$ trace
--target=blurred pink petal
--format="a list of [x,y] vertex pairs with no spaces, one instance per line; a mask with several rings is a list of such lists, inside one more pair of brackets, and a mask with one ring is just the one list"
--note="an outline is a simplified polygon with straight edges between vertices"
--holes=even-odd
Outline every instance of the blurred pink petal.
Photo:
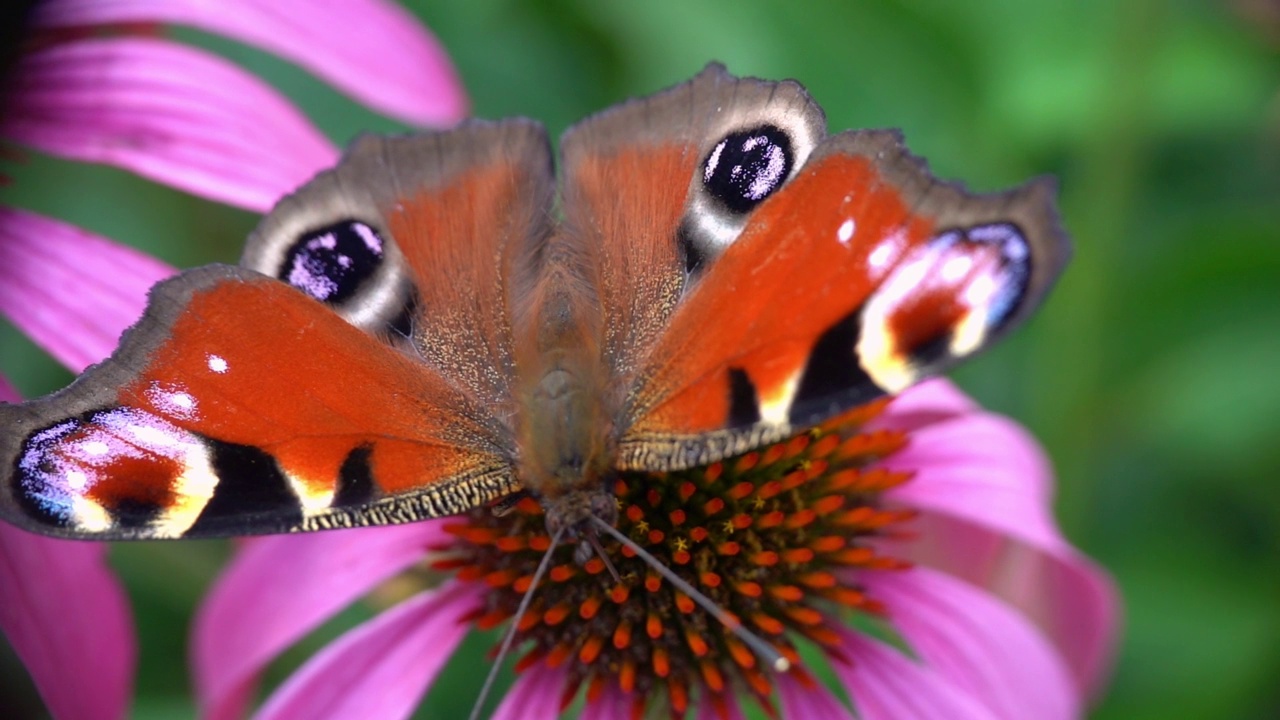
[[539,663],[520,674],[515,683],[504,697],[502,703],[489,720],[557,720],[560,715],[560,697],[566,678],[563,668],[548,668],[545,663]]
[[1077,691],[1058,650],[1018,611],[966,582],[920,567],[904,572],[870,572],[860,575],[870,593],[889,607],[892,625],[922,661],[988,707],[996,716],[1006,719],[1070,720],[1079,716],[1080,706]]
[[968,415],[981,411],[980,407],[946,378],[935,378],[908,389],[893,399],[887,410],[869,423],[869,429],[892,429],[910,432],[922,426]]
[[600,696],[594,700],[586,702],[581,713],[584,717],[595,718],[628,718],[632,708],[633,696],[624,693],[614,685],[609,685],[601,692]]
[[188,25],[256,45],[302,65],[368,105],[418,125],[450,125],[467,115],[467,100],[446,52],[409,11],[385,0],[346,0],[342,2],[310,2],[257,0],[54,0],[38,6],[35,23],[47,27],[155,21]]
[[32,213],[0,206],[0,313],[68,368],[77,372],[109,355],[116,346],[121,333],[141,316],[149,287],[173,272],[168,266],[140,252],[62,222]]
[[115,165],[211,199],[263,212],[279,198],[337,160],[337,150],[278,92],[233,64],[209,53],[168,41],[136,38],[86,40],[55,45],[21,57],[13,71],[12,93],[6,114],[0,117],[0,135],[56,156]]
[[726,705],[724,709],[726,713],[722,715],[714,703],[710,702],[704,702],[698,703],[697,714],[697,720],[746,720],[739,704],[734,696],[727,693],[724,697]]
[[118,720],[125,716],[131,693],[136,654],[131,617],[124,592],[105,562],[106,545],[53,539],[31,534],[0,523],[0,627],[33,679],[52,716],[60,720]]
[[1048,553],[969,521],[946,514],[925,511],[912,525],[919,536],[912,541],[887,545],[889,552],[966,580],[1017,607],[1045,633],[1059,649],[1083,695],[1093,697],[1107,677],[1117,637],[1119,604],[1118,593],[1107,574],[1079,552]]
[[[1091,693],[1107,670],[1115,639],[1119,601],[1108,577],[1063,539],[1051,514],[1052,474],[1038,444],[1019,425],[999,416],[977,412],[917,428],[906,448],[884,461],[886,467],[914,471],[913,479],[886,495],[895,502],[925,511],[919,522],[920,539],[893,545],[892,553],[954,573],[991,590],[1028,613],[1061,649],[1082,691]],[[935,514],[952,518],[951,522],[928,517]],[[966,522],[980,529],[964,529]]]
[[1004,417],[986,413],[972,413],[920,427],[912,432],[908,446],[885,461],[885,466],[896,469],[915,469],[916,476],[893,493],[894,500],[931,509],[940,503],[949,511],[956,511],[1003,532],[1046,547],[1068,545],[1059,532],[1052,516],[1052,473],[1038,443],[1019,425]]
[[20,395],[6,377],[0,374],[0,402],[18,402],[22,399]]
[[207,595],[195,620],[192,657],[198,701],[205,719],[242,717],[256,676],[268,662],[312,629],[386,579],[423,559],[426,546],[444,538],[436,521],[378,528],[336,531],[304,536],[276,536],[247,541]]
[[860,719],[865,720],[998,720],[1000,719],[934,670],[913,661],[887,645],[835,624],[833,628],[842,637],[844,654],[855,660],[851,663],[834,658],[832,665],[840,679],[849,690]]
[[775,677],[775,685],[778,692],[784,718],[792,719],[853,720],[853,715],[832,693],[822,686],[807,687],[791,675],[780,674]]
[[343,636],[314,656],[271,697],[257,716],[260,720],[344,720],[359,717],[393,720],[411,715],[429,685],[469,629],[462,617],[476,609],[481,589],[472,584],[450,583],[439,590],[426,592],[403,602]]

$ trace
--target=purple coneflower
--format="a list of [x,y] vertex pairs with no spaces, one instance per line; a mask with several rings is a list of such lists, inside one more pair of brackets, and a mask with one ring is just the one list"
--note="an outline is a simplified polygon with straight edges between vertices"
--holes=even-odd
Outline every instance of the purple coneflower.
[[[790,718],[849,718],[852,710],[805,668],[825,661],[862,718],[1076,718],[1105,673],[1114,634],[1116,601],[1108,578],[1062,539],[1050,515],[1051,474],[1035,442],[1011,422],[983,412],[944,381],[935,381],[782,443],[688,473],[620,478],[621,529],[799,665],[791,674],[769,674],[731,634],[627,553],[610,547],[624,581],[617,584],[597,560],[578,568],[566,555],[557,560],[520,626],[519,680],[502,701],[496,718],[553,718],[576,697],[585,696],[587,717],[624,717],[651,711],[739,718],[745,701]],[[319,652],[266,699],[259,718],[403,717],[413,710],[466,631],[508,622],[548,541],[536,505],[500,519],[485,512],[413,525],[248,541],[209,597],[197,623],[193,659],[199,703],[206,718],[234,718],[247,712],[260,670],[284,649],[345,606],[397,575],[423,588]],[[336,157],[335,149],[280,97],[227,62],[155,37],[106,37],[54,44],[24,57],[0,134],[44,152],[112,164],[226,202],[260,211]],[[326,4],[317,13],[291,13],[278,2],[63,1],[44,5],[37,23],[46,30],[99,23],[182,22],[231,35],[294,59],[372,104],[417,121],[448,120],[461,113],[461,99],[439,51],[394,8],[372,0]],[[117,717],[125,710],[133,651],[127,611],[97,547],[34,538],[0,527],[0,603],[0,620],[58,718]],[[0,212],[0,311],[76,371],[106,355],[122,328],[139,315],[146,287],[170,271],[155,261],[54,220],[7,209]],[[37,557],[26,543],[48,548],[40,574],[9,559]],[[382,40],[348,54],[350,34],[360,28]],[[59,567],[78,574],[79,594],[59,588]],[[107,616],[81,615],[76,596]],[[102,652],[86,658],[85,637],[102,644]]]
[[[259,211],[336,159],[338,151],[287,100],[250,74],[210,53],[155,36],[156,22],[189,25],[263,47],[300,64],[374,108],[416,124],[446,125],[464,116],[466,100],[442,49],[401,7],[379,0],[295,4],[262,0],[48,0],[34,9],[28,46],[5,79],[0,139],[54,156],[115,165],[202,196]],[[0,627],[27,668],[52,715],[60,720],[121,718],[128,709],[136,649],[125,594],[105,563],[106,545],[53,540],[0,525]],[[122,331],[140,316],[149,287],[174,271],[158,260],[58,220],[0,206],[0,312],[66,367],[77,372],[109,355]],[[17,401],[17,393],[0,378],[0,400]],[[380,42],[354,43],[352,37],[380,38]]]

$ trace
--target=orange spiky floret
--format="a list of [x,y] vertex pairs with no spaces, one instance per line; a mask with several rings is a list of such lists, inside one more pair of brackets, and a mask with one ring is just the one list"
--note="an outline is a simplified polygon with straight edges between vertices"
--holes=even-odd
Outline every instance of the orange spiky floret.
[[[909,564],[877,553],[869,539],[895,533],[913,514],[881,507],[880,494],[909,480],[910,474],[867,466],[906,444],[905,434],[887,431],[859,434],[856,427],[836,422],[699,470],[658,474],[623,472],[612,485],[619,499],[617,527],[793,663],[801,662],[790,637],[802,637],[832,651],[841,640],[826,621],[835,612],[883,613],[884,607],[851,580],[858,575],[841,570],[897,570]],[[642,562],[632,549],[602,541],[622,581],[618,582],[600,558],[592,557],[580,567],[571,560],[574,547],[560,547],[545,582],[536,590],[533,608],[519,621],[517,641],[533,645],[517,666],[523,669],[540,662],[567,668],[566,703],[579,693],[596,696],[611,685],[633,696],[632,712],[642,717],[653,704],[665,704],[675,716],[689,706],[691,695],[707,695],[714,707],[728,707],[721,695],[746,690],[768,714],[776,714],[771,702],[772,682],[755,654],[723,624]],[[489,628],[512,616],[549,542],[539,505],[526,497],[504,518],[475,510],[465,523],[450,523],[445,529],[456,541],[433,567],[456,570],[460,578],[487,581],[494,588],[474,622]],[[875,414],[861,408],[849,416],[863,421]]]

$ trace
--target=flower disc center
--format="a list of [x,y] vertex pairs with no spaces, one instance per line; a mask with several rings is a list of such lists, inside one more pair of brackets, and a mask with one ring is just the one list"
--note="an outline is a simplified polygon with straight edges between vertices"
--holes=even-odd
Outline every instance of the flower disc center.
[[[906,563],[878,554],[868,540],[910,517],[910,513],[882,508],[881,493],[909,479],[907,474],[870,466],[905,445],[905,435],[895,431],[859,432],[859,428],[883,406],[875,404],[774,445],[701,468],[670,473],[621,473],[615,483],[619,529],[796,666],[800,659],[790,638],[798,635],[829,649],[840,644],[827,619],[841,608],[878,615],[884,610],[857,585],[857,571],[897,569]],[[517,646],[528,647],[516,669],[540,662],[567,670],[569,681],[562,696],[566,706],[584,685],[592,698],[613,683],[642,707],[664,695],[675,713],[684,712],[692,692],[706,693],[711,699],[744,688],[766,705],[773,686],[762,663],[729,628],[668,582],[632,550],[603,535],[599,540],[622,579],[618,583],[598,556],[575,564],[573,545],[557,548],[545,580],[535,591],[529,611],[518,620]],[[550,542],[539,503],[528,497],[502,518],[482,508],[445,527],[456,540],[434,566],[457,571],[460,579],[481,582],[491,588],[475,616],[478,627],[493,627],[514,615]]]

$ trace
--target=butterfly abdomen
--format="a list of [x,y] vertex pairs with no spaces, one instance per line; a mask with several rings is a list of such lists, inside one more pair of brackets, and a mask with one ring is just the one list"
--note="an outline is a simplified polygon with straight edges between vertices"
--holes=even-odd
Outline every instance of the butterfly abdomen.
[[520,445],[521,455],[518,473],[523,486],[540,499],[547,511],[548,525],[575,526],[587,519],[597,501],[594,497],[610,494],[607,481],[613,453],[608,420],[599,402],[600,396],[589,377],[584,377],[570,356],[561,356],[566,363],[549,368],[535,387],[526,410],[526,421]]

